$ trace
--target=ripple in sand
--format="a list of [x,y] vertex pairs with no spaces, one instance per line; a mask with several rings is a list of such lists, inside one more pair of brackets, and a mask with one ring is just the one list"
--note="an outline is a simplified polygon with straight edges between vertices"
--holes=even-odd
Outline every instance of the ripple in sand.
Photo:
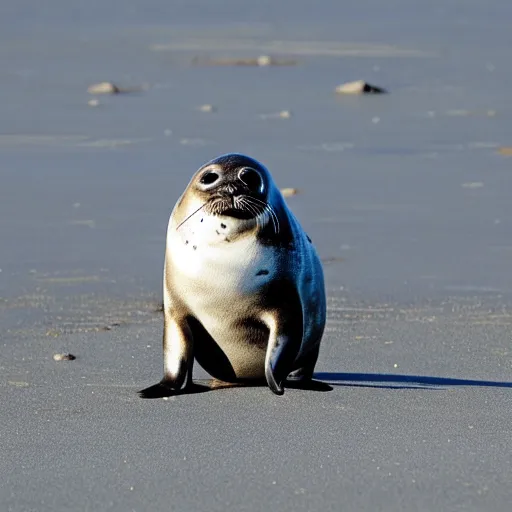
[[77,145],[82,142],[87,141],[90,137],[77,135],[35,135],[14,134],[10,135],[0,135],[0,147],[22,147],[31,146],[72,147]]
[[307,151],[315,151],[336,152],[340,152],[344,151],[348,149],[353,149],[355,146],[355,144],[350,142],[333,142],[329,143],[324,143],[313,145],[301,145],[297,147],[297,149]]
[[31,135],[13,134],[11,135],[0,135],[0,148],[15,148],[42,147],[63,148],[86,147],[112,148],[130,145],[148,141],[152,139],[147,138],[131,139],[95,139],[89,136],[75,135]]
[[186,37],[178,40],[163,44],[154,44],[149,48],[153,51],[225,51],[248,52],[266,54],[281,54],[311,56],[331,56],[335,57],[344,56],[371,57],[430,57],[431,54],[417,50],[390,45],[365,43],[355,43],[330,41],[266,41],[237,38],[204,38],[200,37],[190,38]]

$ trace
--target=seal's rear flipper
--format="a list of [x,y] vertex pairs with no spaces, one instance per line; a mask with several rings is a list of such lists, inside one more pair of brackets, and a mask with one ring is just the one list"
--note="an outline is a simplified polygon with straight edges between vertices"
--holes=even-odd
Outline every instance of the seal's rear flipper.
[[293,389],[308,390],[322,392],[332,391],[334,388],[327,383],[320,381],[312,379],[306,378],[300,378],[296,379],[292,378],[288,378],[285,382],[285,387],[288,388]]

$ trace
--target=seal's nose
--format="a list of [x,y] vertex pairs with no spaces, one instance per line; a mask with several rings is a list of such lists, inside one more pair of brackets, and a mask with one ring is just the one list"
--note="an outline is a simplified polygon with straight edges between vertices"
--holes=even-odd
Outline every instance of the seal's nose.
[[263,181],[261,176],[259,172],[254,169],[250,168],[244,168],[239,171],[238,176],[241,181],[248,187],[251,192],[259,193],[263,193]]

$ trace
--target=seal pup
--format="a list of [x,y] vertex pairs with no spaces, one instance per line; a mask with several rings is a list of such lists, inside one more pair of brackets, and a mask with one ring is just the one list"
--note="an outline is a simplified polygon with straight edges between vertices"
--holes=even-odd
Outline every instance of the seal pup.
[[194,175],[173,209],[168,225],[164,272],[164,330],[163,337],[164,377],[160,383],[140,392],[148,398],[150,389],[157,387],[176,392],[193,391],[192,370],[194,359],[215,379],[230,383],[266,382],[274,394],[283,395],[283,383],[286,379],[307,384],[312,378],[326,321],[326,300],[322,266],[311,241],[287,206],[268,170],[258,161],[242,154],[226,154],[206,163]]

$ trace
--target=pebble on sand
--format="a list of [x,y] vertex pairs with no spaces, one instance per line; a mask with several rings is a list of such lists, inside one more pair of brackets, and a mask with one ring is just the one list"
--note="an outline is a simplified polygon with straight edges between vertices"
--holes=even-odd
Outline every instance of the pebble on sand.
[[381,94],[387,92],[386,90],[377,86],[372,85],[362,80],[357,81],[344,83],[336,87],[336,93],[343,94]]
[[121,89],[112,83],[110,82],[100,82],[102,83],[93,84],[88,87],[87,92],[91,94],[117,94],[121,92]]
[[99,106],[100,103],[98,99],[95,98],[88,101],[88,105],[91,107],[95,107]]
[[290,197],[295,195],[298,193],[298,189],[294,188],[283,188],[280,190],[283,197]]
[[76,359],[76,356],[73,355],[69,353],[58,353],[53,355],[53,359],[56,361],[71,361]]
[[500,147],[498,150],[499,154],[503,155],[504,156],[512,156],[512,146],[508,146],[503,147]]
[[264,55],[262,55],[257,58],[257,65],[260,66],[268,66],[272,64],[272,59],[270,56]]
[[292,115],[291,111],[287,110],[283,110],[275,113],[265,114],[261,114],[258,116],[262,119],[275,119],[279,118],[284,119],[289,119],[293,116]]
[[202,112],[206,112],[211,113],[216,111],[216,109],[213,105],[209,104],[205,104],[198,107],[198,110]]

